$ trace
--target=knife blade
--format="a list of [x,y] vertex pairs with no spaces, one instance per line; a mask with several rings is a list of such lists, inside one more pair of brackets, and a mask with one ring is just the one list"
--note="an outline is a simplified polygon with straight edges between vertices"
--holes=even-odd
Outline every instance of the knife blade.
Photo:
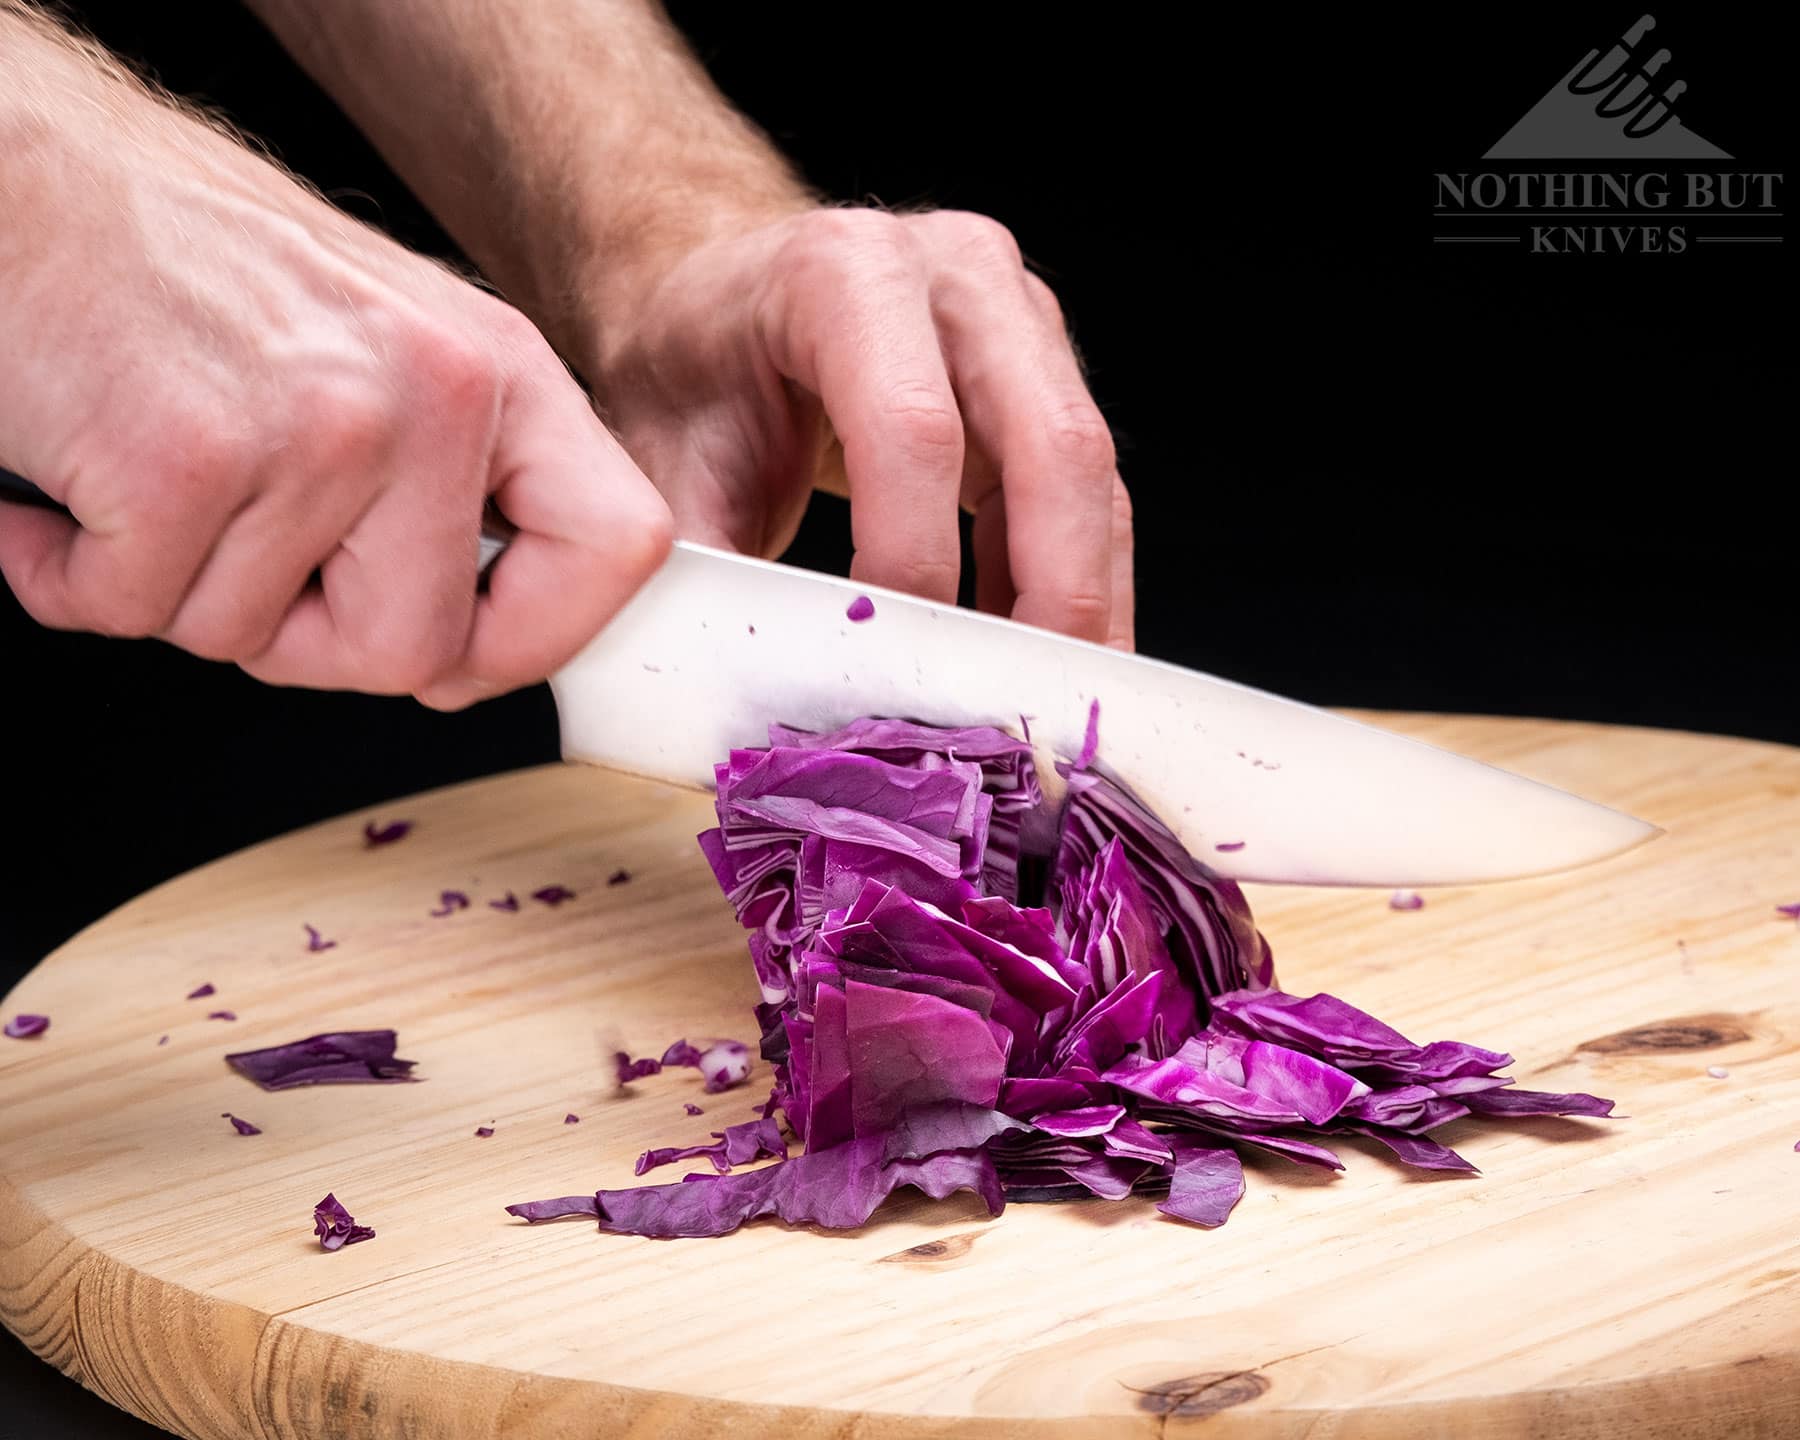
[[[712,789],[712,767],[735,747],[761,745],[770,722],[826,731],[864,714],[897,715],[937,725],[994,724],[1031,738],[1048,799],[1061,796],[1054,763],[1080,752],[1090,705],[1099,702],[1100,763],[1134,790],[1205,864],[1233,879],[1296,884],[1416,887],[1486,882],[1552,873],[1617,855],[1663,832],[1651,824],[1540,782],[1230,680],[847,580],[678,541],[668,562],[593,641],[550,681],[558,706],[564,757],[693,788]],[[31,484],[0,470],[0,497],[45,503]],[[503,527],[482,536],[484,568],[506,545]],[[867,593],[876,613],[864,624],[847,619],[850,602]]]
[[[1140,796],[1205,864],[1238,880],[1324,885],[1417,886],[1477,883],[1555,872],[1615,855],[1661,833],[1656,826],[1545,784],[1310,706],[1210,675],[918,598],[684,542],[610,624],[550,682],[558,704],[565,758],[710,790],[714,766],[734,747],[764,745],[769,722],[829,731],[861,715],[901,716],[935,725],[995,724],[1021,735],[1026,721],[1049,799],[1061,790],[1052,762],[1080,752],[1091,702],[1099,702],[1099,761]],[[872,619],[853,623],[845,610],[864,593],[875,602]]]

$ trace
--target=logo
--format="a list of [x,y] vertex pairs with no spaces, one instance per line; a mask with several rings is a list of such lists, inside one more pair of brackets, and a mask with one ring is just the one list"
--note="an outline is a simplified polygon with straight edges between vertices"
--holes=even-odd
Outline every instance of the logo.
[[[1535,255],[1682,255],[1704,248],[1780,246],[1782,173],[1729,167],[1733,154],[1689,126],[1678,105],[1688,93],[1688,83],[1670,73],[1671,50],[1648,39],[1658,22],[1646,13],[1607,49],[1592,48],[1481,156],[1488,169],[1436,173],[1434,188],[1434,244],[1507,247]],[[1564,162],[1540,169],[1533,162]],[[1603,162],[1626,162],[1616,170]]]
[[1687,88],[1682,79],[1662,87],[1657,76],[1671,58],[1668,48],[1659,48],[1646,60],[1646,34],[1655,28],[1654,16],[1644,15],[1604,57],[1592,50],[1485,154],[1484,159],[1731,159],[1728,153],[1686,128],[1674,107]]

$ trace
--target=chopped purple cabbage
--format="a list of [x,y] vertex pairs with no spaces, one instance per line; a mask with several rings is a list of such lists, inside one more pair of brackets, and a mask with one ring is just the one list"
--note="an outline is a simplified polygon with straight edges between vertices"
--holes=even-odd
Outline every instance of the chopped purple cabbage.
[[4,1027],[4,1033],[8,1038],[23,1039],[40,1035],[49,1029],[50,1022],[49,1017],[39,1014],[22,1013],[7,1021]]
[[372,821],[365,824],[363,834],[366,849],[394,843],[404,838],[413,829],[413,822],[405,820],[398,820],[379,827]]
[[1778,913],[1790,918],[1800,920],[1800,902],[1779,904],[1775,907]]
[[531,898],[552,907],[578,897],[575,892],[560,884],[554,884],[537,889],[531,893]]
[[239,1018],[234,1011],[227,1009],[222,1009],[209,1012],[207,1019],[234,1022]]
[[748,1047],[740,1041],[729,1040],[716,1043],[700,1054],[696,1063],[704,1078],[704,1090],[708,1093],[716,1093],[742,1084],[747,1079],[751,1063]]
[[662,1066],[661,1062],[653,1058],[642,1058],[634,1061],[627,1053],[621,1051],[614,1054],[616,1084],[622,1087],[637,1079],[655,1075],[661,1072]]
[[1414,890],[1395,890],[1389,898],[1389,908],[1398,911],[1414,911],[1424,908],[1425,899]]
[[[1333,995],[1294,996],[1276,988],[1272,957],[1239,887],[1194,858],[1146,805],[1097,765],[1099,702],[1092,703],[1081,753],[1057,767],[1068,787],[1060,814],[1045,807],[1029,744],[990,727],[935,729],[902,719],[861,719],[827,734],[771,725],[768,748],[735,750],[715,767],[717,827],[700,836],[701,848],[745,930],[762,1000],[756,1011],[775,1084],[756,1120],[715,1132],[712,1144],[646,1150],[637,1173],[685,1159],[712,1163],[676,1182],[507,1206],[526,1221],[592,1215],[604,1230],[658,1237],[722,1235],[759,1216],[838,1229],[863,1224],[892,1191],[910,1185],[934,1197],[971,1189],[997,1214],[1006,1201],[1161,1194],[1161,1211],[1196,1226],[1222,1225],[1244,1193],[1244,1148],[1335,1172],[1344,1164],[1326,1142],[1368,1136],[1413,1168],[1473,1172],[1473,1165],[1426,1134],[1449,1121],[1533,1115],[1610,1116],[1611,1100],[1512,1089],[1508,1054],[1450,1040],[1421,1044]],[[698,1065],[711,1092],[745,1081],[750,1048],[734,1041],[700,1048],[679,1040],[657,1059],[616,1056],[620,1084],[669,1066]],[[801,1153],[789,1159],[776,1116],[800,1139]],[[1418,908],[1423,899],[1397,891],[1396,908]],[[743,1173],[733,1167],[768,1156],[774,1163]]]
[[207,981],[193,990],[184,998],[191,1000],[208,997],[216,993],[215,985]]
[[1086,771],[1094,762],[1097,755],[1099,740],[1098,728],[1099,724],[1100,706],[1097,698],[1090,702],[1085,728],[1083,744],[1074,765],[1075,770]]
[[493,1126],[478,1126],[474,1132],[475,1137],[480,1138],[491,1138],[495,1132]]
[[580,1117],[572,1112],[565,1114],[563,1124],[570,1125],[580,1123]]
[[336,946],[338,942],[332,939],[324,938],[319,930],[309,923],[303,927],[307,933],[308,939],[307,949],[309,953],[316,953],[326,951]]
[[1245,1192],[1245,1183],[1240,1158],[1235,1150],[1184,1140],[1176,1144],[1168,1197],[1156,1207],[1164,1213],[1209,1228],[1223,1225]]
[[165,1045],[168,1043],[169,1037],[166,1033],[157,1042],[159,1046]]
[[334,1251],[348,1245],[374,1238],[375,1232],[372,1228],[356,1224],[349,1211],[330,1193],[314,1207],[315,1234],[323,1250]]
[[518,912],[521,908],[520,903],[514,893],[509,890],[503,900],[491,900],[487,902],[490,908],[506,912]]
[[276,1090],[319,1083],[392,1083],[411,1080],[415,1061],[395,1058],[397,1035],[391,1030],[325,1033],[267,1048],[225,1056],[227,1063],[266,1090]]
[[1247,843],[1243,841],[1217,843],[1214,847],[1215,851],[1222,853],[1234,853],[1243,850]]
[[624,868],[619,868],[608,877],[607,883],[609,887],[623,885],[630,882],[633,877],[631,872]]
[[847,619],[854,623],[863,623],[873,618],[876,612],[872,599],[866,595],[858,595],[848,606],[845,613]]
[[532,1223],[581,1215],[593,1217],[599,1214],[596,1195],[586,1194],[505,1206],[507,1212]]
[[441,891],[438,907],[428,912],[431,917],[438,918],[469,908],[471,901],[465,892],[450,890]]
[[787,1158],[787,1147],[775,1119],[764,1118],[727,1127],[723,1132],[713,1132],[715,1144],[645,1151],[637,1160],[634,1173],[641,1175],[661,1165],[692,1158],[707,1157],[719,1174],[727,1173],[734,1167],[766,1156],[783,1159]]
[[222,1112],[221,1118],[226,1118],[239,1136],[250,1136],[262,1133],[261,1128],[228,1112]]
[[690,1116],[698,1116],[704,1113],[703,1108],[690,1102],[684,1102],[684,1109],[685,1113]]

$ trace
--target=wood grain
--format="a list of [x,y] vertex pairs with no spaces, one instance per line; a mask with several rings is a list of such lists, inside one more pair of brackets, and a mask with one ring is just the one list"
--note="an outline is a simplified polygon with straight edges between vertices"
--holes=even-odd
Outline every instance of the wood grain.
[[[545,768],[433,793],[381,812],[418,822],[405,842],[366,851],[360,814],[294,834],[196,871],[125,906],[42,962],[4,1006],[54,1017],[41,1040],[0,1042],[0,1317],[40,1355],[126,1410],[196,1437],[580,1437],[1245,1436],[1351,1440],[1454,1436],[1800,1435],[1800,935],[1772,907],[1800,898],[1800,751],[1721,738],[1546,723],[1383,715],[1377,721],[1636,811],[1670,831],[1641,851],[1569,877],[1430,893],[1422,912],[1391,912],[1382,893],[1253,890],[1287,988],[1338,992],[1418,1038],[1460,1038],[1513,1051],[1521,1084],[1614,1095],[1620,1121],[1459,1122],[1438,1133],[1483,1168],[1478,1179],[1419,1179],[1355,1144],[1335,1180],[1270,1159],[1249,1161],[1249,1192],[1228,1226],[1206,1233],[1158,1217],[1148,1203],[1015,1206],[991,1222],[972,1200],[901,1203],[847,1236],[755,1226],[723,1240],[667,1243],[601,1235],[580,1221],[530,1229],[503,1214],[504,1203],[628,1183],[635,1154],[745,1118],[764,1087],[705,1098],[688,1071],[608,1094],[606,1052],[658,1050],[675,1036],[744,1035],[753,987],[741,937],[693,845],[708,801],[592,770]],[[227,1070],[223,1053],[330,1029],[394,1026],[425,1083],[263,1093]],[[325,1255],[310,1235],[310,1207],[330,1189],[378,1233],[374,1241]],[[579,892],[557,909],[522,898],[551,882]],[[468,891],[471,909],[432,919],[442,889]],[[262,1125],[262,1136],[236,1136],[222,1110]],[[338,942],[308,954],[304,922]],[[510,890],[522,899],[516,915],[486,905]]]

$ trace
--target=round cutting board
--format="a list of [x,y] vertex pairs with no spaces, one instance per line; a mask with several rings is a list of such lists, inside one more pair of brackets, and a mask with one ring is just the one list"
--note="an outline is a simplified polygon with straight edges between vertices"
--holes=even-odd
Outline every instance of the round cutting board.
[[[510,774],[310,828],[203,868],[135,900],[46,959],[5,1004],[54,1018],[42,1038],[0,1041],[0,1317],[39,1354],[123,1408],[189,1437],[614,1437],[1165,1436],[1326,1437],[1796,1435],[1800,1424],[1800,928],[1773,907],[1800,898],[1800,750],[1687,734],[1467,718],[1371,716],[1381,723],[1640,813],[1670,832],[1637,852],[1565,877],[1428,893],[1424,910],[1395,912],[1383,893],[1251,890],[1287,989],[1334,991],[1419,1039],[1458,1038],[1513,1052],[1520,1085],[1615,1096],[1622,1119],[1456,1123],[1437,1133],[1482,1168],[1478,1178],[1423,1178],[1350,1143],[1342,1176],[1251,1158],[1247,1194],[1225,1228],[1208,1232],[1160,1217],[1148,1201],[1015,1206],[991,1220],[970,1197],[901,1200],[848,1235],[754,1225],[722,1240],[661,1242],[602,1234],[583,1220],[527,1228],[504,1204],[628,1184],[635,1155],[747,1118],[767,1083],[711,1097],[683,1070],[609,1092],[609,1052],[656,1053],[677,1036],[748,1036],[754,988],[742,938],[692,841],[711,818],[707,798],[573,766]],[[389,1027],[425,1083],[262,1092],[224,1065],[222,1054],[329,1030]],[[377,1237],[328,1255],[313,1242],[310,1210],[332,1190]],[[403,842],[365,849],[364,820],[417,822]],[[466,891],[471,907],[434,918],[442,890]],[[556,907],[525,897],[555,883],[577,894]],[[305,923],[337,943],[309,953]],[[239,1137],[224,1111],[263,1127]]]

